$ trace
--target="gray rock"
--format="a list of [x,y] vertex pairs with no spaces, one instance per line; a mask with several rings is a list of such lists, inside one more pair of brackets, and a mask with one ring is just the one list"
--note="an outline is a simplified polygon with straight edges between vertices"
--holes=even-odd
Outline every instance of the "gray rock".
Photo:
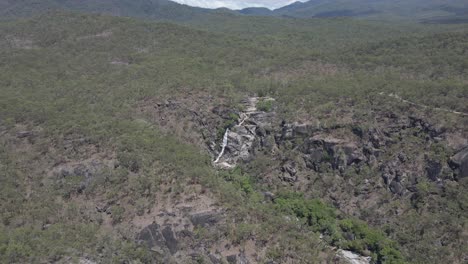
[[238,264],[248,264],[250,263],[247,258],[244,252],[241,252],[239,255],[239,257],[237,263]]
[[407,154],[405,154],[401,152],[401,153],[398,154],[398,156],[399,160],[403,163],[405,163],[408,159],[406,155]]
[[309,128],[307,124],[295,124],[293,128],[295,136],[296,135],[308,135],[309,133]]
[[435,181],[439,178],[442,171],[442,164],[441,164],[438,162],[433,160],[429,160],[427,164],[426,169],[427,176],[430,180]]
[[227,256],[226,259],[228,263],[232,264],[236,264],[237,262],[237,256],[235,255],[229,255],[231,256]]
[[463,149],[453,156],[450,161],[450,165],[452,169],[456,170],[458,179],[459,178],[463,178],[468,177],[468,147],[464,149]]
[[160,227],[157,223],[152,223],[152,224],[146,227],[138,234],[136,240],[138,240],[136,241],[145,245],[150,249],[157,252],[161,253],[165,252],[163,250],[166,246],[165,240],[163,236],[160,231]]
[[219,213],[215,212],[205,212],[201,213],[198,213],[191,216],[190,219],[192,223],[195,227],[208,227],[213,226],[220,221],[221,217]]
[[294,162],[290,163],[289,163],[283,166],[282,169],[283,172],[287,172],[290,176],[295,176],[297,173],[296,166]]
[[33,133],[32,131],[20,131],[16,133],[16,136],[19,138],[23,138],[30,137],[34,134]]
[[267,133],[264,127],[257,127],[257,128],[256,132],[257,136],[261,137],[265,137],[267,134]]
[[367,162],[368,158],[364,154],[363,149],[354,143],[350,143],[340,139],[322,135],[317,135],[309,139],[302,145],[301,151],[306,154],[303,157],[307,167],[316,171],[317,172],[323,172],[323,169],[330,166],[324,166],[327,162],[335,170],[339,170],[342,174],[350,165],[357,165],[363,162]]
[[222,258],[221,256],[213,254],[210,254],[209,257],[210,261],[214,264],[221,264],[223,263]]
[[178,242],[174,235],[174,233],[171,227],[167,225],[162,231],[160,226],[153,222],[152,224],[146,227],[140,231],[136,238],[136,241],[141,244],[146,245],[149,249],[162,255],[175,254],[178,250]]
[[172,255],[174,255],[178,250],[178,242],[175,237],[172,229],[170,226],[166,226],[162,231],[162,234],[165,240],[165,243],[169,250]]
[[368,133],[369,135],[369,139],[374,147],[377,148],[381,148],[379,147],[385,146],[385,142],[384,137],[380,131],[376,129],[370,129]]
[[310,136],[314,133],[320,130],[320,126],[317,122],[317,124],[302,124],[294,123],[292,126],[293,136],[295,137],[299,137]]
[[296,176],[292,176],[288,173],[283,173],[281,177],[280,177],[282,181],[293,183],[297,181],[298,177]]
[[364,136],[364,132],[362,128],[360,127],[356,127],[358,126],[354,127],[353,126],[352,131],[353,133],[360,138],[363,138]]
[[293,125],[289,124],[285,124],[282,129],[281,136],[281,141],[290,140],[294,138],[294,132]]
[[265,200],[272,201],[274,200],[275,196],[273,193],[266,191],[268,192],[263,192],[263,193]]
[[397,181],[393,181],[390,185],[390,189],[392,193],[400,195],[402,195],[404,190],[403,186],[398,182]]
[[346,157],[346,161],[347,165],[357,164],[367,161],[367,159],[363,152],[362,151],[357,145],[353,144],[348,144],[342,147],[342,148]]

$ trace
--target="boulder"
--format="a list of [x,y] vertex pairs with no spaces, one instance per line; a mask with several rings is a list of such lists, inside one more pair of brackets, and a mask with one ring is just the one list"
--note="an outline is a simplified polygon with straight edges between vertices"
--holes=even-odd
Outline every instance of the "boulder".
[[157,224],[153,222],[152,224],[146,227],[140,231],[136,238],[136,242],[146,245],[150,249],[155,252],[157,252],[163,255],[168,251],[173,255],[178,251],[178,242],[174,235],[173,229],[169,226],[164,227],[161,231],[161,227]]
[[271,192],[267,192],[269,191],[261,193],[263,194],[265,200],[269,201],[273,201],[275,199],[275,195]]
[[343,151],[346,156],[346,161],[347,165],[356,164],[358,164],[362,162],[367,161],[367,159],[363,152],[356,144],[352,143],[348,143],[342,147]]
[[364,130],[360,127],[356,126],[352,128],[352,130],[353,134],[354,134],[360,138],[363,138],[364,136]]
[[213,226],[220,221],[221,217],[219,213],[209,211],[211,212],[205,212],[194,214],[190,217],[190,219],[192,223],[195,227],[208,227]]
[[164,248],[166,247],[164,238],[160,231],[160,227],[157,223],[152,223],[152,224],[148,226],[141,230],[139,234],[137,236],[136,241],[147,246],[147,247],[153,251],[161,253],[164,253]]
[[30,137],[34,134],[33,133],[32,131],[20,131],[16,133],[17,138],[25,138]]
[[226,259],[229,264],[236,264],[237,262],[237,256],[235,255],[229,255],[231,256],[227,256]]
[[382,133],[382,132],[377,129],[373,128],[371,129],[369,129],[368,133],[370,142],[372,143],[373,147],[378,149],[383,146],[385,146],[385,137]]
[[209,254],[209,256],[208,256],[211,262],[211,263],[216,264],[221,264],[223,263],[222,258],[220,255],[216,254]]
[[163,236],[165,240],[165,244],[169,250],[172,255],[174,255],[178,250],[178,242],[175,237],[172,229],[170,226],[166,226],[162,231],[162,236]]
[[456,170],[458,179],[459,178],[463,178],[468,177],[468,147],[463,149],[453,156],[450,160],[450,165],[452,169]]
[[281,135],[281,141],[290,140],[294,138],[294,132],[293,125],[291,124],[284,124],[282,128]]
[[297,176],[293,176],[288,173],[283,173],[281,177],[279,178],[283,181],[287,182],[292,183],[296,182],[298,178]]
[[237,255],[230,255],[226,257],[226,261],[230,264],[248,264],[250,263],[244,253],[245,252],[241,252]]
[[[363,149],[355,143],[345,141],[340,139],[325,135],[317,135],[306,140],[301,150],[305,155],[303,156],[307,167],[318,172],[323,172],[323,169],[331,166],[334,170],[338,170],[342,173],[348,168],[346,167],[368,161],[368,159],[364,154]],[[330,166],[323,166],[328,163]]]
[[283,174],[284,175],[280,178],[284,181],[289,182],[296,182],[297,180],[297,178],[296,173],[297,175],[296,163],[294,162],[289,162],[285,164],[282,166],[281,171]]
[[239,255],[239,257],[237,263],[240,264],[248,264],[250,263],[246,256],[244,252],[241,252]]
[[401,185],[402,184],[396,181],[393,181],[390,185],[390,191],[395,194],[402,195],[404,190],[403,186]]
[[302,136],[302,137],[306,136],[310,136],[314,133],[320,130],[320,124],[317,122],[316,124],[312,124],[308,123],[304,124],[294,123],[292,126],[292,128],[293,136],[298,137]]
[[441,164],[437,161],[432,160],[428,160],[426,168],[427,177],[431,180],[433,181],[437,181],[439,178],[442,171],[442,164]]
[[282,170],[283,172],[287,172],[289,175],[294,176],[297,174],[296,166],[294,162],[290,163],[288,163],[283,166]]
[[409,117],[410,121],[410,126],[413,127],[420,129],[422,131],[427,134],[432,138],[438,137],[439,136],[446,132],[447,129],[445,127],[438,125],[440,126],[434,126],[422,119],[417,117],[413,117],[411,116]]

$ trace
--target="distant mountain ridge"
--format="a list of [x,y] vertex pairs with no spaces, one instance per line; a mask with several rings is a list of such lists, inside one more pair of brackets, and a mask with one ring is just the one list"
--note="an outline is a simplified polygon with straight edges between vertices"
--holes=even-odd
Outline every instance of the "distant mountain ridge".
[[396,19],[405,19],[418,20],[424,22],[435,22],[444,20],[447,22],[459,22],[468,21],[468,2],[463,0],[398,0],[388,1],[390,0],[311,0],[307,2],[296,2],[278,9],[267,12],[262,9],[248,9],[248,13],[244,9],[239,12],[243,14],[254,15],[285,16],[290,17],[303,18],[346,17],[352,17],[376,19],[385,19],[389,20]]
[[110,0],[106,1],[92,0],[83,0],[79,1],[69,0],[0,0],[0,18],[25,17],[39,13],[46,12],[50,10],[61,10],[78,11],[90,13],[97,13],[118,16],[125,16],[141,18],[158,19],[164,19],[180,21],[184,21],[194,19],[211,13],[215,14],[223,11],[217,10],[213,10],[189,6],[166,0]]
[[275,16],[301,18],[315,18],[348,17],[367,19],[390,20],[414,20],[429,23],[468,23],[468,1],[464,0],[366,0],[311,0],[307,2],[296,2],[278,9],[272,10],[265,8],[252,7],[239,10],[230,10],[226,8],[214,9],[199,8],[181,4],[168,0],[110,0],[106,1],[92,0],[83,0],[79,1],[71,0],[0,0],[0,19],[5,19],[19,17],[25,17],[51,10],[65,10],[104,14],[118,16],[125,16],[149,19],[168,20],[181,22],[188,21],[206,21],[213,17],[240,15],[259,16]]

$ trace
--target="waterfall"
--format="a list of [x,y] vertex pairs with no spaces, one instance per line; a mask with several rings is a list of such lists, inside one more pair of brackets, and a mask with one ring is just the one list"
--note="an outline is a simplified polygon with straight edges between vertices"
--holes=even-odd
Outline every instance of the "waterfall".
[[[236,146],[234,151],[226,158],[226,162],[222,162],[221,164],[218,164],[224,154],[226,148],[228,144],[228,136],[230,132],[230,128],[226,129],[223,139],[221,151],[215,161],[213,165],[217,164],[224,168],[231,168],[235,167],[237,161],[241,155],[248,155],[249,150],[252,146],[255,136],[249,127],[249,125],[244,124],[251,118],[253,114],[261,113],[265,114],[265,111],[258,111],[257,107],[257,103],[261,100],[274,100],[273,98],[265,97],[250,97],[242,102],[244,109],[240,114],[236,124],[233,128],[232,137],[239,137],[240,142],[236,142],[230,143]],[[240,153],[242,148],[243,153]],[[257,125],[251,125],[255,127]],[[258,115],[254,115],[254,117]]]
[[214,163],[218,163],[220,159],[224,153],[225,149],[227,145],[228,141],[229,128],[227,128],[223,138],[222,147],[222,149],[217,158],[214,162]]

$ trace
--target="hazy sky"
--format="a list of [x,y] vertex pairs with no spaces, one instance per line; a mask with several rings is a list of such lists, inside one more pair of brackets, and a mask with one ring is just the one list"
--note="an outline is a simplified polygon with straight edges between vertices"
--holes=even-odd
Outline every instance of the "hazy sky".
[[232,9],[240,9],[248,7],[266,7],[272,9],[278,8],[292,3],[298,0],[173,0],[173,1],[188,5],[209,8],[213,8],[226,7]]

